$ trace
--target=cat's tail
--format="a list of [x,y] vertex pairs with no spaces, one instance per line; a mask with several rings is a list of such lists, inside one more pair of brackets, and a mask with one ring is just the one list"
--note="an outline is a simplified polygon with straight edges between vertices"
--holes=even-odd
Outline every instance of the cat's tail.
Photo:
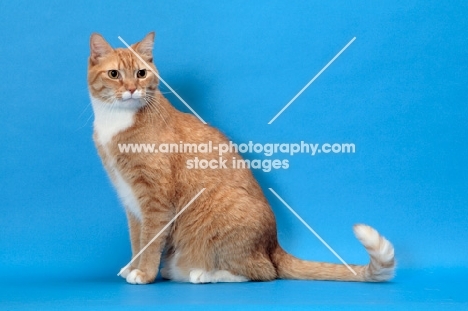
[[394,275],[395,266],[394,249],[391,243],[383,237],[374,229],[369,226],[360,224],[354,226],[354,233],[364,246],[370,255],[370,263],[362,266],[356,265],[349,265],[356,274],[349,269],[345,265],[328,263],[314,262],[301,260],[287,253],[279,246],[277,248],[272,257],[273,261],[276,265],[279,278],[290,279],[325,280],[347,281],[380,282],[390,280]]

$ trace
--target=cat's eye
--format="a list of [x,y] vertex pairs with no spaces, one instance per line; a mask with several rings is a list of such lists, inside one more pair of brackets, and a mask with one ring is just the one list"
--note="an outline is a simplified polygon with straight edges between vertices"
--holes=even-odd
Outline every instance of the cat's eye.
[[137,73],[137,78],[142,78],[146,77],[146,69],[140,69],[142,70],[138,70]]
[[108,73],[109,77],[113,79],[115,79],[119,78],[119,74],[118,70],[109,70]]

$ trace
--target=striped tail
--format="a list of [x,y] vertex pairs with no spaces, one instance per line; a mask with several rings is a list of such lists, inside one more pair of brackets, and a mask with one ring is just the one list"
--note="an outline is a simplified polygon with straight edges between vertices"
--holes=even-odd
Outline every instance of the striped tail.
[[301,260],[285,252],[279,245],[272,257],[273,261],[276,265],[279,278],[292,279],[323,280],[348,281],[375,282],[380,282],[387,281],[393,278],[395,268],[394,249],[391,243],[370,226],[360,224],[354,226],[354,232],[356,236],[365,247],[370,256],[370,262],[366,265],[349,265],[356,273],[356,275],[349,270],[345,265]]

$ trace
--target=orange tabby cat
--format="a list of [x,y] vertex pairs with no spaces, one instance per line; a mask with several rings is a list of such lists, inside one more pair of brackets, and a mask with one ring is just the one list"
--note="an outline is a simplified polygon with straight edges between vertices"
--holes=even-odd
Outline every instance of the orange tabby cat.
[[[152,53],[155,33],[149,33],[143,40],[131,46],[147,63],[142,62],[128,49],[113,49],[99,34],[92,34],[90,42],[91,54],[89,60],[88,76],[89,90],[95,116],[94,127],[94,140],[103,163],[126,210],[130,231],[133,257],[204,187],[206,190],[129,267],[120,273],[131,284],[145,284],[153,282],[159,270],[162,254],[164,250],[162,277],[173,280],[196,283],[219,282],[240,282],[252,280],[272,280],[278,278],[297,279],[358,281],[385,281],[392,278],[395,266],[393,246],[374,229],[365,225],[355,225],[354,232],[370,254],[370,264],[363,266],[351,265],[358,275],[353,274],[343,265],[300,260],[285,252],[278,243],[275,218],[257,182],[249,169],[222,168],[218,169],[189,169],[185,162],[190,159],[218,159],[218,153],[121,153],[117,144],[130,143],[207,143],[212,140],[213,145],[228,142],[227,138],[216,129],[202,123],[192,115],[179,112],[158,91],[158,78],[150,69],[155,70]],[[241,158],[235,151],[224,155],[224,159]]]

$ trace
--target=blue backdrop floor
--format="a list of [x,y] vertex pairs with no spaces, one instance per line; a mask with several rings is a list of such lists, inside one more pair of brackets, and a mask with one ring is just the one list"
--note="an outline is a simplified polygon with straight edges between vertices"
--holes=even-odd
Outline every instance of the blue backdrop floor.
[[264,309],[318,309],[322,310],[351,309],[359,310],[368,309],[388,309],[439,310],[443,309],[468,310],[468,268],[430,270],[399,270],[394,282],[377,284],[367,283],[355,283],[279,280],[271,282],[253,282],[237,284],[207,284],[203,285],[183,284],[165,281],[145,286],[130,285],[117,277],[111,280],[56,281],[38,282],[8,283],[3,280],[0,286],[0,310],[136,310],[176,309]]

